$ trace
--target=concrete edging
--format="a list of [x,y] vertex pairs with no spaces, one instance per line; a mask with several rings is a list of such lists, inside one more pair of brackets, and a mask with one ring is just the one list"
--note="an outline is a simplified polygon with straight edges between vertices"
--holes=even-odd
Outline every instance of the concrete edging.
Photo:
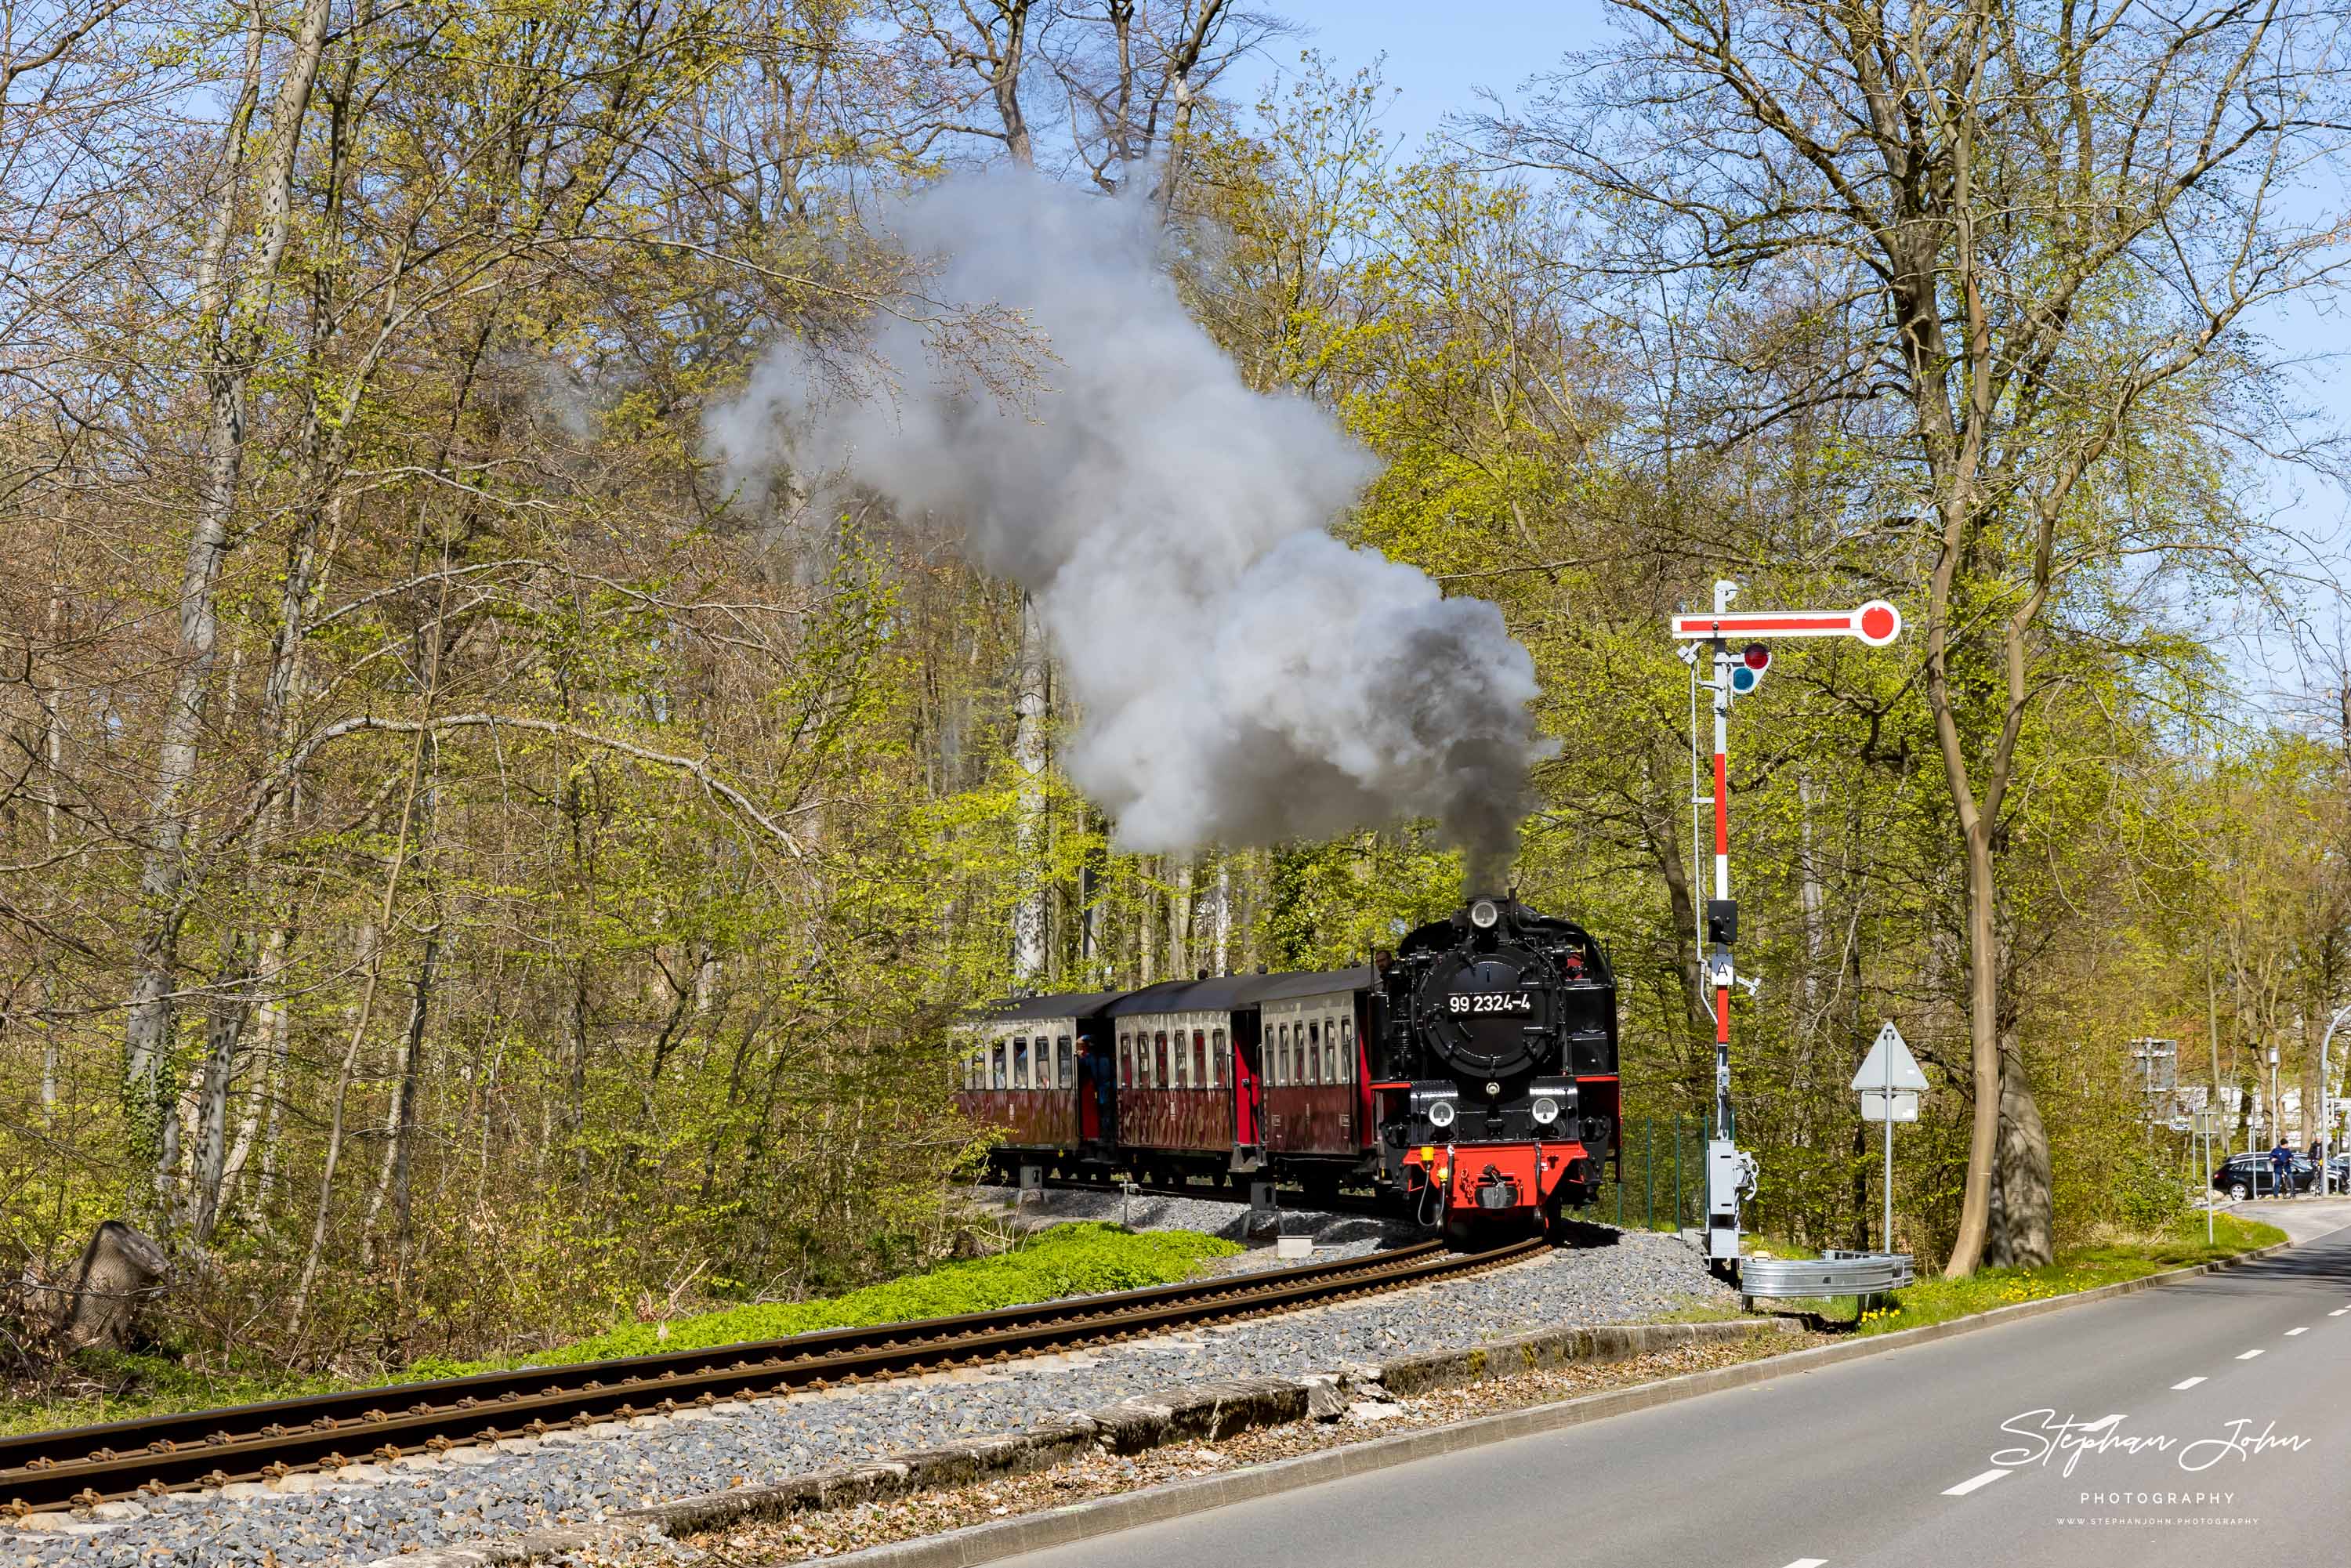
[[825,1558],[842,1568],[977,1568],[979,1564],[1460,1450],[1556,1430],[2029,1319],[2044,1313],[2140,1291],[2273,1256],[2297,1244],[2291,1240],[2217,1260],[1884,1334],[1341,1447],[1214,1476],[1207,1476]]

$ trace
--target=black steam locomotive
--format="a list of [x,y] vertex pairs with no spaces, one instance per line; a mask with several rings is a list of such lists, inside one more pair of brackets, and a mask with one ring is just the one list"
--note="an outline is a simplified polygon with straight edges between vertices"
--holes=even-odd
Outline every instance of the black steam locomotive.
[[1454,1234],[1538,1225],[1591,1197],[1616,1147],[1619,1109],[1614,984],[1603,949],[1583,928],[1505,898],[1479,897],[1448,918],[1420,926],[1371,965],[1343,971],[1199,977],[1128,991],[1017,998],[982,1010],[967,1025],[956,1099],[973,1122],[1002,1130],[996,1164],[1169,1179],[1187,1175],[1297,1180],[1313,1191],[1352,1181],[1393,1193],[1426,1222]]
[[1511,899],[1479,897],[1448,918],[1413,930],[1380,971],[1379,1062],[1382,1077],[1398,1085],[1379,1124],[1382,1168],[1389,1183],[1455,1229],[1531,1212],[1549,1214],[1590,1201],[1615,1145],[1619,1111],[1617,1023],[1614,978],[1600,945],[1574,923],[1537,914]]

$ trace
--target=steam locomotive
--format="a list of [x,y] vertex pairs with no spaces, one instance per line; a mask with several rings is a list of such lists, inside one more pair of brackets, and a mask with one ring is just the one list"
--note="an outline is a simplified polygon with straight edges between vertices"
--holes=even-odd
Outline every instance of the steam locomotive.
[[1077,1175],[1295,1181],[1318,1197],[1346,1184],[1367,1185],[1457,1239],[1556,1223],[1562,1209],[1590,1201],[1617,1148],[1620,1109],[1614,981],[1603,948],[1583,928],[1503,897],[1476,897],[1449,917],[1419,926],[1368,966],[1330,972],[1206,976],[1126,991],[1015,998],[984,1009],[965,1026],[956,1100],[971,1122],[1001,1133],[990,1158],[1002,1174],[1029,1166]]

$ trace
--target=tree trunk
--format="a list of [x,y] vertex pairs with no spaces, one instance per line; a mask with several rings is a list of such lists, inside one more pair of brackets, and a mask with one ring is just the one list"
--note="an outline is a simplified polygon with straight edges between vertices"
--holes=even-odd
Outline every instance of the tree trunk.
[[2012,1037],[2007,1042],[2001,1077],[1999,1132],[1993,1193],[1983,1261],[1996,1267],[2038,1268],[2053,1261],[2051,1155],[2045,1130]]
[[1020,602],[1020,634],[1014,680],[1014,764],[1019,774],[1017,833],[1022,877],[1028,883],[1015,914],[1012,966],[1016,985],[1031,986],[1044,974],[1047,960],[1046,879],[1040,868],[1044,834],[1046,754],[1045,728],[1048,717],[1047,643],[1034,604],[1024,593]]
[[257,7],[252,14],[244,84],[224,142],[220,186],[199,267],[199,297],[208,359],[204,376],[209,409],[205,471],[180,585],[176,679],[159,733],[155,782],[148,807],[149,845],[139,883],[143,914],[125,1024],[124,1097],[133,1136],[149,1145],[157,1209],[168,1223],[178,1120],[162,1103],[162,1085],[173,1082],[172,998],[178,985],[178,943],[188,907],[190,819],[184,797],[195,773],[219,640],[215,585],[231,541],[245,456],[246,390],[260,347],[263,313],[291,233],[291,185],[302,131],[330,11],[328,0],[306,0],[303,16],[280,81],[259,195],[259,248],[233,302],[225,282],[228,251],[235,232],[241,151],[257,95],[263,32],[271,23]]
[[1213,933],[1215,971],[1220,975],[1230,972],[1229,953],[1232,921],[1231,916],[1231,883],[1229,857],[1219,856],[1217,866],[1214,897]]
[[1189,978],[1193,976],[1191,934],[1194,908],[1195,862],[1191,856],[1186,855],[1178,865],[1170,912],[1168,970],[1171,979]]

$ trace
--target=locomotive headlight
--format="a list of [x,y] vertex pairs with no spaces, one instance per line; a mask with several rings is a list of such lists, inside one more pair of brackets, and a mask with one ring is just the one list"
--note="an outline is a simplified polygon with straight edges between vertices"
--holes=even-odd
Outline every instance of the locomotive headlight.
[[1440,1129],[1448,1128],[1454,1124],[1457,1115],[1456,1106],[1451,1099],[1437,1099],[1426,1107],[1426,1116],[1431,1125]]
[[1469,917],[1472,925],[1480,929],[1491,929],[1499,922],[1499,911],[1498,905],[1491,899],[1479,898],[1472,903],[1469,909]]
[[1531,1109],[1533,1119],[1539,1125],[1549,1126],[1557,1122],[1561,1113],[1560,1102],[1555,1096],[1540,1095],[1533,1098]]

